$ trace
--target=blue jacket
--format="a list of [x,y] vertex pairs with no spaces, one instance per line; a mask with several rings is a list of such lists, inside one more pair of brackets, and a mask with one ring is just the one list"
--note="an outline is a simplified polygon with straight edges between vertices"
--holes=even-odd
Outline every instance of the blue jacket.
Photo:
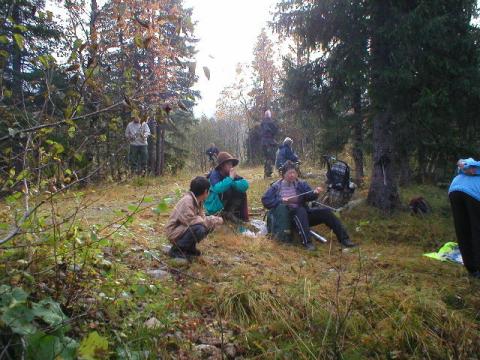
[[284,144],[280,146],[279,147],[279,148],[276,159],[275,165],[277,169],[281,168],[286,161],[289,160],[293,162],[297,162],[299,160],[298,156],[294,153],[290,146],[286,145],[288,144]]
[[247,180],[237,176],[234,181],[230,176],[224,176],[216,169],[210,173],[209,178],[210,184],[211,186],[209,195],[205,201],[204,206],[208,216],[220,212],[224,207],[223,203],[221,200],[219,195],[231,189],[241,192],[246,192],[249,186]]
[[211,147],[206,150],[206,154],[208,155],[210,159],[213,159],[213,155],[218,156],[219,152],[219,149],[216,147]]
[[450,193],[454,191],[460,191],[465,193],[479,201],[480,201],[480,162],[470,158],[463,160],[459,160],[464,162],[464,168],[476,168],[476,175],[472,175],[466,174],[460,169],[458,169],[459,173],[453,180],[451,184],[448,192]]
[[[274,208],[283,202],[282,201],[280,193],[281,182],[284,180],[282,179],[273,183],[270,187],[265,193],[262,197],[262,203],[266,209],[270,209]],[[313,193],[312,189],[305,181],[297,180],[296,185],[296,193],[299,194],[305,193],[311,191],[310,193],[299,196],[299,206],[305,206],[307,202],[315,200],[318,198],[318,194]]]

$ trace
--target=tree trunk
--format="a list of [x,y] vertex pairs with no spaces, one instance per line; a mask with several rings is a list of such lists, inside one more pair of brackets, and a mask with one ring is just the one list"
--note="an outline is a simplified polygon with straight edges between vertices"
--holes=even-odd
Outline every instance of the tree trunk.
[[164,175],[165,159],[165,129],[161,127],[159,136],[161,141],[160,143],[161,147],[160,152],[160,168],[159,175]]
[[162,141],[161,137],[161,133],[160,124],[157,124],[156,129],[155,153],[155,158],[156,156],[155,163],[155,175],[160,177],[161,173],[161,151],[162,153],[161,145]]
[[391,102],[389,95],[390,86],[386,74],[392,71],[390,47],[395,46],[389,38],[389,31],[393,31],[391,25],[388,29],[388,21],[392,21],[392,3],[385,1],[377,1],[372,3],[372,14],[373,32],[371,41],[372,57],[371,65],[372,69],[371,91],[372,105],[375,111],[373,130],[373,158],[371,183],[367,200],[369,204],[385,211],[392,211],[400,206],[400,201],[397,183],[397,174],[395,170],[394,126]]
[[353,102],[354,116],[354,123],[353,128],[354,132],[353,141],[353,155],[355,166],[355,181],[359,186],[362,184],[364,175],[363,166],[363,153],[362,149],[363,143],[363,119],[361,99],[361,92],[360,88],[356,88],[354,94]]
[[410,164],[410,160],[409,162],[410,156],[405,152],[400,152],[397,159],[398,169],[399,185],[402,186],[406,186],[410,184],[412,179],[412,170]]
[[156,154],[156,147],[157,129],[157,125],[155,120],[153,120],[148,123],[150,129],[151,135],[151,136],[148,141],[148,169],[150,173],[151,174],[155,174]]
[[371,205],[386,211],[392,211],[400,205],[400,200],[397,187],[396,179],[393,143],[393,133],[390,128],[392,117],[391,109],[387,109],[383,111],[379,111],[374,120],[373,137],[374,144],[372,178],[367,201]]
[[[13,47],[12,62],[12,82],[13,80],[12,86],[13,94],[18,97],[19,100],[23,97],[21,96],[22,90],[22,50],[15,46]],[[19,5],[14,5],[12,13],[13,22],[17,25],[21,25],[20,9]],[[21,35],[21,31],[18,28],[14,28],[13,32]]]

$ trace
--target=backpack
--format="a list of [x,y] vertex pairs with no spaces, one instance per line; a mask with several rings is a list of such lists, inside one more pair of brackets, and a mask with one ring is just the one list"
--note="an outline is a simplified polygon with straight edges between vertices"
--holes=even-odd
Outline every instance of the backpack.
[[431,212],[431,208],[427,201],[422,197],[416,197],[418,198],[413,198],[409,203],[409,207],[411,210],[412,214],[418,215],[416,214],[422,215],[427,214]]
[[327,175],[328,183],[331,184],[334,189],[341,190],[345,189],[349,185],[350,177],[350,167],[343,161],[338,160],[330,166],[327,171]]
[[277,206],[269,210],[266,215],[267,217],[267,232],[275,239],[282,242],[292,242],[291,224],[291,220],[290,213],[288,206],[284,204],[280,204]]

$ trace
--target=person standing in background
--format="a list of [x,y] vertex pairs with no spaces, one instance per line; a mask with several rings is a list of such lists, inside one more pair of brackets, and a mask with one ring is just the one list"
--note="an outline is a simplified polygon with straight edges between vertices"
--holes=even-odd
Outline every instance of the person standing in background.
[[137,174],[145,174],[147,169],[148,155],[147,141],[151,133],[147,122],[140,122],[140,118],[135,118],[126,126],[125,135],[130,144],[129,153],[128,157],[131,171]]

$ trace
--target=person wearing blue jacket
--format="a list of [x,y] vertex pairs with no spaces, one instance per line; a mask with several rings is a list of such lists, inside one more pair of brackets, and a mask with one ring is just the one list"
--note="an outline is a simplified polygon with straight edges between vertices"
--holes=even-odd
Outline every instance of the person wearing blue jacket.
[[287,160],[289,160],[295,163],[299,161],[297,154],[293,151],[291,147],[293,143],[293,142],[292,138],[286,137],[282,144],[279,148],[276,156],[276,160],[275,163],[276,169],[280,169],[284,164]]
[[456,234],[464,265],[467,270],[472,277],[480,279],[480,161],[476,161],[471,158],[466,159],[460,159],[457,164],[458,166],[458,174],[453,180],[449,189],[449,195]]
[[210,188],[210,193],[204,205],[208,215],[221,214],[224,219],[235,223],[248,222],[248,213],[246,192],[249,186],[248,181],[237,175],[235,168],[238,164],[240,160],[233,158],[228,152],[220,152],[217,157],[217,165],[213,171],[209,174]]
[[314,250],[315,248],[311,240],[310,227],[321,224],[327,225],[335,234],[339,242],[346,247],[352,247],[357,246],[350,239],[348,234],[345,228],[338,218],[334,215],[332,211],[326,208],[317,207],[311,208],[306,203],[316,200],[323,188],[319,187],[313,189],[304,181],[298,179],[298,174],[297,169],[294,163],[287,160],[281,170],[282,178],[272,184],[262,197],[262,204],[268,209],[272,209],[281,204],[286,204],[289,208],[293,226],[298,230],[304,246],[309,250]]

